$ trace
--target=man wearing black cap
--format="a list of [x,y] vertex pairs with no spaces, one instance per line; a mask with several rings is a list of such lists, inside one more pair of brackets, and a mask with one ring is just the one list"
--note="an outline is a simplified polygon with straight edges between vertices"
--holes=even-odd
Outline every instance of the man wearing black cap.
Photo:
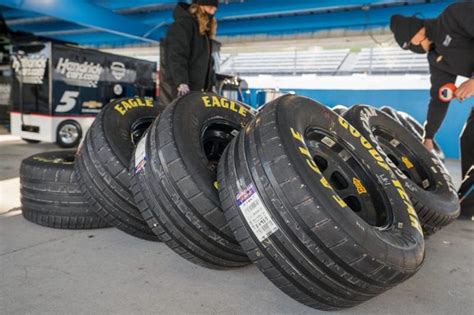
[[[409,17],[398,15],[391,16],[390,27],[395,36],[395,39],[401,48],[409,50],[415,53],[427,53],[431,76],[431,97],[425,126],[424,145],[429,151],[433,149],[433,137],[438,130],[446,114],[450,100],[450,93],[461,102],[470,97],[474,96],[474,1],[451,4],[445,9],[438,18],[424,20],[413,16]],[[453,87],[457,76],[462,76],[470,78],[455,91]],[[471,122],[469,128],[474,129],[472,125],[473,117],[467,120]],[[471,137],[470,143],[473,147],[474,131]],[[444,87],[451,82],[447,89]],[[468,157],[471,162],[473,157]]]
[[170,26],[167,34],[160,46],[161,50],[160,65],[160,101],[161,105],[166,106],[176,98],[187,94],[191,91],[211,91],[215,81],[214,61],[212,57],[212,39],[214,39],[216,34],[217,23],[214,15],[217,10],[218,4],[218,0],[193,0],[191,5],[181,2],[176,5],[173,14],[174,21]]

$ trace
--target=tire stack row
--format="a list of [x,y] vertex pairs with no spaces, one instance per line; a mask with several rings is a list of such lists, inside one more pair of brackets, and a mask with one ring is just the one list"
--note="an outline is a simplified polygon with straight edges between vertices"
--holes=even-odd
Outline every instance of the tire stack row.
[[[448,174],[437,157],[426,151],[414,135],[386,114],[371,107],[360,105],[348,109],[340,108],[342,116],[313,100],[293,95],[283,96],[267,104],[257,113],[246,106],[211,93],[192,93],[177,100],[162,111],[150,100],[139,98],[117,100],[108,105],[98,116],[75,157],[69,151],[67,158],[38,156],[27,159],[22,164],[22,198],[25,218],[39,224],[50,220],[30,214],[35,211],[51,216],[62,211],[66,217],[75,216],[72,205],[95,217],[69,223],[54,218],[48,226],[64,228],[85,228],[114,226],[127,233],[147,240],[162,241],[180,256],[193,263],[207,268],[222,269],[244,266],[253,262],[274,285],[299,302],[317,309],[330,310],[352,307],[384,292],[409,278],[419,270],[424,258],[424,234],[431,234],[452,221],[459,213],[459,203]],[[58,194],[61,189],[47,189],[57,194],[48,202],[54,204],[54,213],[43,202],[32,186],[43,181],[53,181],[52,186],[68,187]],[[56,159],[60,167],[76,170],[68,176],[52,176],[29,161],[51,161]],[[44,173],[34,177],[31,173]]]

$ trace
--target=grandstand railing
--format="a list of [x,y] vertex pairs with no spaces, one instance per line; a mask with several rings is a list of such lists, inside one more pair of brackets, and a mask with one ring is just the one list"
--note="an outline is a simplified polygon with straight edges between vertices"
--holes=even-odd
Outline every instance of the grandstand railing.
[[[341,49],[310,51],[261,52],[226,54],[224,58],[220,58],[226,61],[220,65],[220,72],[237,75],[280,74],[286,74],[290,75],[311,73],[328,75],[340,75],[350,73],[384,74],[397,73],[429,73],[426,55],[415,54],[411,52],[402,50],[396,46],[392,48],[364,48],[358,52],[352,52],[348,49]],[[347,57],[352,54],[352,58]]]

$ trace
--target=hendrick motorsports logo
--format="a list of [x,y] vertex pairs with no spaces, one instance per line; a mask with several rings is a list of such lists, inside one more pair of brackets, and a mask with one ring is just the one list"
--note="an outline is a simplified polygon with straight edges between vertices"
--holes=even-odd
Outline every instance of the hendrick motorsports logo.
[[16,75],[16,78],[26,84],[43,84],[44,77],[47,63],[47,58],[43,55],[29,55],[20,57],[16,56],[12,56],[12,67],[15,71]]
[[126,73],[126,69],[124,64],[120,62],[112,62],[111,67],[110,65],[111,73],[116,80],[119,81],[125,77]]
[[56,66],[55,71],[59,73],[65,77],[64,81],[70,85],[80,86],[85,87],[90,87],[97,88],[97,84],[100,79],[100,76],[103,71],[103,67],[99,63],[95,64],[92,62],[87,62],[80,63],[71,61],[67,58],[63,58],[61,57],[58,62]]

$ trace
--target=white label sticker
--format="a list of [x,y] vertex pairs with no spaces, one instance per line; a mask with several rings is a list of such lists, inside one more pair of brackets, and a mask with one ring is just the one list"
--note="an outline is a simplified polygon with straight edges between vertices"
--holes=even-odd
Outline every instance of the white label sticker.
[[339,154],[339,156],[344,160],[342,161],[347,162],[350,158],[351,156],[349,152],[345,150],[342,150]]
[[422,185],[424,189],[428,188],[430,185],[429,181],[430,180],[426,179],[422,181]]
[[391,140],[390,143],[395,147],[396,147],[401,143],[396,139],[395,138]]
[[325,138],[322,138],[321,142],[322,142],[327,145],[327,146],[331,148],[332,147],[335,145],[335,141],[334,141],[328,137],[323,137]]
[[245,190],[238,193],[236,197],[237,201],[237,204],[241,210],[247,222],[259,241],[262,242],[278,230],[278,227],[272,219],[268,211],[259,197],[253,184],[250,184]]
[[146,139],[148,135],[148,133],[146,133],[139,142],[136,148],[135,153],[135,173],[137,173],[141,171],[145,166],[146,162],[146,146],[145,148],[146,143]]

